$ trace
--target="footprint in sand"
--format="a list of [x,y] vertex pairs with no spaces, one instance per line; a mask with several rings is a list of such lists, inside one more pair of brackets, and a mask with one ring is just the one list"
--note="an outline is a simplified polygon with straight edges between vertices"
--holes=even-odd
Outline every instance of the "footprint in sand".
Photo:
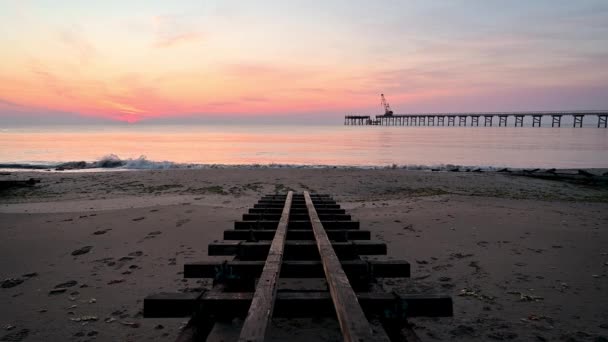
[[189,220],[191,219],[181,219],[176,222],[176,227],[180,227],[185,224],[191,221]]

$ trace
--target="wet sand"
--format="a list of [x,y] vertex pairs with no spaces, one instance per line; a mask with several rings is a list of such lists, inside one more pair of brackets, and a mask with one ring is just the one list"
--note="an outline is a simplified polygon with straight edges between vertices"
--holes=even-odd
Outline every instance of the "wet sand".
[[[41,178],[41,183],[31,188],[8,189],[0,194],[0,277],[4,281],[0,290],[0,339],[35,341],[49,339],[72,341],[129,341],[174,339],[186,319],[142,319],[142,299],[149,294],[162,291],[192,290],[207,283],[181,279],[183,262],[213,259],[207,256],[207,244],[219,239],[262,194],[292,190],[330,193],[377,240],[387,241],[389,258],[408,260],[412,266],[412,279],[383,279],[378,285],[390,291],[448,293],[454,297],[454,318],[411,319],[423,340],[553,340],[594,341],[608,335],[608,187],[584,185],[491,173],[440,172],[391,170],[279,169],[211,169],[90,173],[21,173],[5,176],[22,179]],[[274,339],[306,340],[312,338],[330,341],[340,338],[334,321],[290,322],[277,320],[273,333]],[[215,330],[213,337],[217,341],[230,335],[230,331]],[[76,256],[71,253],[89,245],[90,251]],[[66,290],[56,294],[49,293],[57,287]]]

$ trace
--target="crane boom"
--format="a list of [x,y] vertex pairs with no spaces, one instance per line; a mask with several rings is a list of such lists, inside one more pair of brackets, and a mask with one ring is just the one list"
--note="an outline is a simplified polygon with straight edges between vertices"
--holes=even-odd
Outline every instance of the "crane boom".
[[383,93],[382,95],[381,93],[381,104],[385,112],[384,115],[387,116],[392,116],[393,114],[393,112],[389,104],[385,98]]

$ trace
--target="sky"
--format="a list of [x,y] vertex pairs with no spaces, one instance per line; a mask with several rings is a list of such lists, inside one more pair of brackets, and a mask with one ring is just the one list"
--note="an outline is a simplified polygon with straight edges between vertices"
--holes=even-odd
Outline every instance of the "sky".
[[220,1],[135,1],[0,0],[0,122],[186,122],[193,119],[335,120],[346,114],[381,114],[379,93],[385,93],[395,113],[427,112],[608,109],[608,0],[510,0],[362,1],[356,0]]

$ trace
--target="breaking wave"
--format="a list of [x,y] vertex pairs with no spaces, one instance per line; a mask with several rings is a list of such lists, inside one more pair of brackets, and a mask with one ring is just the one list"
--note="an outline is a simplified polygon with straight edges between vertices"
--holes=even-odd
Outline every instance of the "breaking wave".
[[[212,164],[190,163],[180,163],[169,161],[158,161],[148,160],[144,155],[137,158],[120,159],[116,154],[109,154],[96,161],[89,162],[85,161],[55,162],[15,163],[0,163],[0,169],[27,170],[73,171],[118,170],[150,170],[173,169],[208,169],[212,168],[227,169],[245,168],[249,169],[258,168],[270,168],[274,169],[287,168],[314,168],[325,169],[329,168],[338,169],[395,169],[441,171],[497,171],[503,168],[495,166],[468,166],[448,164],[428,165],[418,165],[414,164],[402,165],[393,164],[389,165],[336,165],[314,164],[282,164],[278,163],[262,164]],[[520,170],[517,168],[509,168],[512,170]]]

